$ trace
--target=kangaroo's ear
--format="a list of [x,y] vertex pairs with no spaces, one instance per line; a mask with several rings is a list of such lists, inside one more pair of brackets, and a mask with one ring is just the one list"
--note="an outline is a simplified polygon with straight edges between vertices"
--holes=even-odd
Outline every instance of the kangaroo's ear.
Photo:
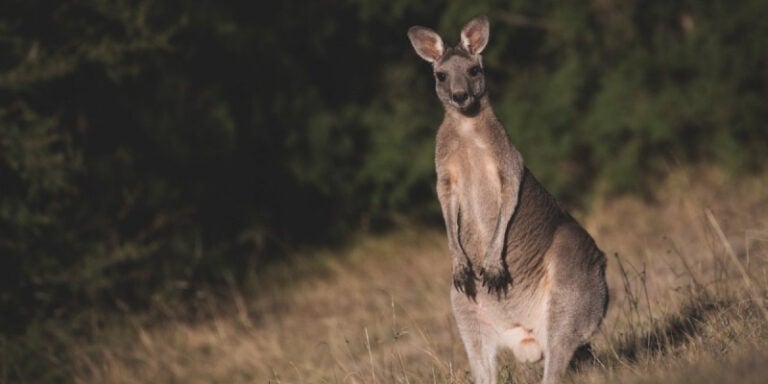
[[473,55],[477,55],[481,53],[487,45],[489,38],[489,23],[488,19],[484,14],[471,19],[462,29],[461,34],[461,47],[469,53]]
[[442,57],[444,52],[444,44],[440,36],[435,32],[429,28],[418,26],[414,26],[409,29],[408,36],[417,54],[425,60],[431,63],[434,63]]

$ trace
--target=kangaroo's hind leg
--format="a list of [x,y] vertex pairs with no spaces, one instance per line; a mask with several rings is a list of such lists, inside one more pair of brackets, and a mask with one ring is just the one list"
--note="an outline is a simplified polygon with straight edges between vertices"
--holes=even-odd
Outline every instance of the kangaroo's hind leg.
[[457,324],[467,355],[474,384],[497,384],[497,363],[496,359],[498,348],[498,335],[491,325],[487,321],[483,321],[480,313],[481,309],[478,304],[456,290],[452,290],[451,296],[454,314]]
[[[576,350],[588,343],[589,339],[599,326],[600,318],[595,315],[595,311],[586,306],[580,305],[574,305],[577,294],[570,292],[560,292],[554,291],[550,303],[549,319],[547,330],[547,349],[545,354],[543,383],[548,384],[555,383],[567,370]],[[591,298],[586,298],[585,302],[589,302]],[[556,297],[560,293],[560,298]]]
[[[595,319],[591,312],[583,306],[582,295],[576,290],[553,287],[551,293],[548,315],[546,351],[545,355],[543,384],[554,384],[565,373],[577,349],[588,341],[588,337],[593,333],[599,323],[599,319]],[[585,301],[590,301],[587,297]]]
[[543,384],[554,384],[566,371],[575,351],[582,343],[580,339],[575,332],[571,329],[555,327],[551,327],[548,333],[548,349],[545,354]]
[[565,372],[576,350],[588,342],[590,337],[596,332],[603,318],[607,304],[607,287],[605,281],[605,257],[592,240],[581,228],[574,225],[559,228],[547,256],[550,267],[549,273],[552,284],[549,298],[547,328],[547,345],[545,355],[544,383],[555,383]]

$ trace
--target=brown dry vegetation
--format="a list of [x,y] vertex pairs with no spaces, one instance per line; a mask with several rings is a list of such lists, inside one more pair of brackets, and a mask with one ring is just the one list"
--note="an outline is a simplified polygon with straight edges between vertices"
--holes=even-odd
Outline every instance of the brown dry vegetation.
[[[205,315],[194,321],[177,319],[172,310],[154,321],[128,318],[123,326],[105,326],[88,339],[72,343],[71,350],[77,364],[65,367],[77,383],[246,383],[470,383],[466,360],[449,308],[450,267],[443,232],[409,227],[381,237],[363,236],[341,253],[320,252],[272,267],[256,276],[248,294],[232,289],[231,300],[217,301],[201,294],[199,311]],[[659,186],[652,202],[628,197],[599,200],[588,213],[576,214],[609,257],[608,277],[612,302],[600,332],[593,341],[593,354],[576,365],[566,380],[583,383],[638,382],[763,383],[768,377],[768,314],[765,301],[768,264],[768,184],[766,175],[733,179],[714,169],[675,171]],[[508,383],[528,383],[540,381],[541,365],[519,365],[503,354],[501,377]]]

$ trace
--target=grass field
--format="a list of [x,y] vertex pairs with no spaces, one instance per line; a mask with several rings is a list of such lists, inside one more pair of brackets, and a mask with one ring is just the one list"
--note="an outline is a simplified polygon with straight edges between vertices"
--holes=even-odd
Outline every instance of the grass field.
[[[382,236],[362,235],[343,250],[319,251],[273,266],[255,276],[247,289],[232,289],[225,301],[200,292],[195,317],[158,306],[156,315],[128,315],[113,324],[99,322],[88,336],[72,340],[67,350],[73,362],[59,368],[78,383],[471,383],[467,363],[451,314],[449,302],[450,263],[443,231],[408,227]],[[593,342],[593,356],[575,365],[565,380],[580,383],[628,382],[633,383],[768,383],[768,313],[765,300],[768,275],[768,179],[764,175],[732,179],[713,169],[675,170],[658,186],[652,200],[625,197],[599,200],[586,212],[574,212],[608,256],[608,279],[611,297],[607,317]],[[519,365],[507,354],[502,354],[500,377],[507,383],[534,383],[541,379],[541,364]]]

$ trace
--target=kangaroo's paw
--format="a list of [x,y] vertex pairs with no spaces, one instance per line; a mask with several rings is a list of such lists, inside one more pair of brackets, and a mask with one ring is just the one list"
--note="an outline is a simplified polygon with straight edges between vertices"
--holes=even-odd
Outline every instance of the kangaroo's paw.
[[453,272],[453,285],[458,291],[466,294],[470,299],[474,300],[476,295],[476,288],[475,281],[477,278],[470,265],[464,264],[454,265]]
[[482,267],[480,274],[482,278],[482,285],[487,288],[489,294],[496,294],[497,298],[501,298],[502,291],[505,297],[512,282],[512,278],[505,266],[500,263],[499,265],[490,265]]

